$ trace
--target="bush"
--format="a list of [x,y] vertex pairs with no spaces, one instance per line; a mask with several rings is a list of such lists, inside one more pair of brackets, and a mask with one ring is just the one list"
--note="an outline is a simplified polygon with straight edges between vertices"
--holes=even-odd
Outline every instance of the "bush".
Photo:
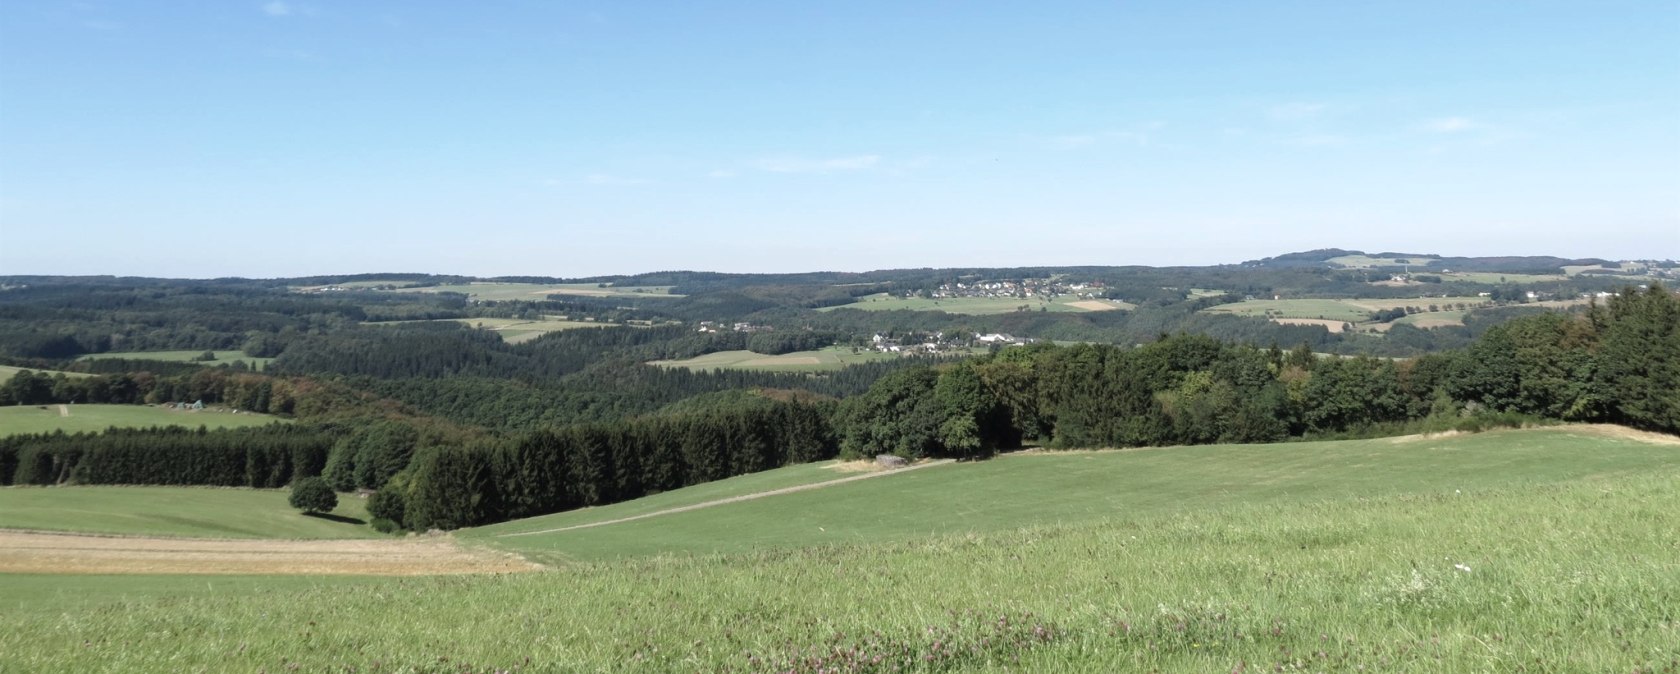
[[401,528],[399,525],[391,520],[383,518],[375,518],[371,520],[370,525],[377,531],[388,534],[398,532]]
[[367,499],[367,510],[371,517],[397,523],[404,522],[406,506],[403,494],[393,489],[387,488],[376,492]]
[[302,479],[294,483],[292,489],[289,500],[291,506],[309,513],[327,513],[335,509],[337,505],[337,495],[326,481],[318,477],[311,477]]

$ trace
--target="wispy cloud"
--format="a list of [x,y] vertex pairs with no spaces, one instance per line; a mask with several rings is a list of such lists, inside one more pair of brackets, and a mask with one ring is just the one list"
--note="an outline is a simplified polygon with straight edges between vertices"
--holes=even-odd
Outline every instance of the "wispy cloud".
[[1456,133],[1480,128],[1481,125],[1466,117],[1455,116],[1430,120],[1423,126],[1426,130],[1436,133]]
[[881,156],[871,154],[818,159],[795,157],[773,157],[756,160],[752,165],[758,170],[775,173],[831,173],[835,172],[868,170],[876,167],[881,161]]
[[289,16],[293,14],[294,9],[289,3],[279,0],[274,0],[261,6],[262,11],[269,16],[274,16],[278,17]]

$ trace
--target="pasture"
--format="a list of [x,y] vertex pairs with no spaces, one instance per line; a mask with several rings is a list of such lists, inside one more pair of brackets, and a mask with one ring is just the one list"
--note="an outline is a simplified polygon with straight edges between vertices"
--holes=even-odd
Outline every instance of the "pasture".
[[1567,276],[1563,274],[1532,274],[1485,272],[1452,272],[1438,274],[1444,282],[1461,281],[1465,282],[1496,285],[1508,283],[1521,284],[1553,282],[1567,280]]
[[147,360],[174,362],[183,362],[210,366],[229,365],[236,361],[243,361],[254,370],[261,370],[266,368],[273,358],[260,358],[248,356],[238,350],[220,350],[212,351],[215,358],[210,361],[195,360],[203,355],[204,350],[179,350],[173,351],[122,352],[111,352],[82,355],[76,360],[118,359]]
[[476,283],[403,288],[397,292],[441,293],[448,292],[464,294],[476,299],[496,301],[514,300],[535,301],[544,299],[547,295],[556,294],[602,297],[675,298],[683,297],[670,293],[671,286],[616,286],[600,287],[596,284],[543,284],[474,282]]
[[854,309],[870,311],[908,310],[913,311],[942,311],[953,314],[978,315],[1004,314],[1019,311],[1084,312],[1134,309],[1135,305],[1115,300],[1089,300],[1066,294],[1049,301],[1039,297],[1028,298],[998,297],[908,298],[882,293],[860,297],[855,303],[818,309],[818,311],[830,311],[840,309]]
[[169,409],[147,405],[81,404],[51,404],[42,406],[16,406],[0,407],[0,437],[29,433],[67,432],[100,432],[112,427],[138,428],[168,426],[231,428],[258,426],[285,421],[269,415],[242,412],[237,414],[206,409],[197,411]]
[[723,351],[706,354],[689,359],[653,361],[648,364],[664,367],[679,367],[697,371],[727,369],[792,372],[818,372],[838,370],[849,365],[898,359],[901,355],[860,348],[856,354],[850,346],[832,346],[817,350],[794,352],[777,355],[767,355],[745,350]]
[[1391,324],[1404,324],[1423,329],[1457,325],[1463,325],[1463,320],[1468,310],[1452,310],[1413,314],[1394,320]]
[[[672,547],[626,539],[599,562],[555,550],[556,567],[545,573],[401,580],[346,580],[161,577],[0,576],[0,669],[26,671],[549,671],[905,671],[909,672],[1508,671],[1661,671],[1680,657],[1671,610],[1680,600],[1669,514],[1680,508],[1680,447],[1617,429],[1578,427],[1431,438],[1010,456],[987,462],[939,467],[564,535],[665,521],[705,527],[703,532],[673,532]],[[692,554],[707,535],[755,540],[735,553]],[[482,530],[461,534],[475,546],[545,538],[486,539]],[[1023,474],[1012,488],[990,474],[1002,467]],[[765,546],[764,529],[789,544]]]
[[[143,536],[258,539],[265,538],[300,539],[335,539],[383,537],[363,524],[304,515],[287,504],[288,491],[233,488],[144,486],[57,486],[49,487],[12,487],[0,489],[0,528]],[[368,518],[362,498],[343,493],[333,516],[362,522]]]

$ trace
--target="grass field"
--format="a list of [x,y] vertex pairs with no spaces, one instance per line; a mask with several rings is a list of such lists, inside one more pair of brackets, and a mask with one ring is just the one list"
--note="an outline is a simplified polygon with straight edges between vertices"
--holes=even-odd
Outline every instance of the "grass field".
[[[1289,671],[1478,672],[1671,671],[1680,654],[1674,606],[1680,605],[1680,576],[1670,514],[1680,509],[1680,449],[1604,429],[1574,428],[1421,439],[1026,456],[947,466],[705,510],[705,531],[678,532],[678,541],[745,536],[796,526],[799,546],[720,555],[669,555],[566,564],[547,573],[427,579],[320,582],[307,579],[21,576],[0,579],[0,670],[115,672],[192,671],[698,671],[1027,672],[1256,672]],[[819,527],[838,523],[857,534],[825,539]],[[1022,474],[1010,482],[990,476],[1001,467]]]
[[1406,258],[1384,257],[1372,257],[1364,255],[1349,255],[1332,258],[1325,261],[1329,264],[1350,268],[1401,267],[1413,267],[1420,271],[1428,265],[1438,261],[1438,258],[1422,257]]
[[1051,522],[1069,523],[1133,517],[1239,503],[1279,503],[1304,499],[1347,498],[1388,493],[1430,493],[1522,483],[1539,483],[1660,468],[1680,468],[1680,446],[1659,447],[1584,431],[1499,431],[1435,439],[1356,441],[1186,447],[1158,450],[1010,455],[992,461],[937,467],[850,484],[838,490],[817,490],[610,526],[545,535],[498,539],[495,544],[541,561],[608,558],[676,552],[707,553],[870,541],[903,541],[938,533],[993,532]]
[[1029,311],[1080,312],[1134,309],[1135,305],[1113,300],[1084,300],[1075,296],[1061,296],[1052,301],[1037,299],[970,297],[931,299],[898,297],[882,293],[860,297],[856,303],[818,309],[822,311],[841,309],[855,309],[871,311],[909,310],[916,311],[942,311],[953,314],[984,315],[1009,313],[1025,309]]
[[281,420],[264,414],[174,410],[144,405],[108,405],[104,404],[62,405],[53,404],[44,406],[16,406],[0,407],[0,437],[19,434],[50,432],[61,430],[67,433],[103,431],[111,427],[137,427],[170,426],[229,428],[267,425]]
[[601,288],[594,284],[537,284],[515,283],[472,283],[470,284],[442,285],[399,289],[399,292],[419,292],[426,293],[449,292],[466,294],[477,299],[490,300],[519,300],[536,301],[550,294],[565,294],[585,296],[613,297],[676,298],[683,296],[670,294],[670,286],[634,286]]
[[259,370],[265,369],[274,358],[261,358],[251,357],[238,350],[226,350],[214,351],[215,361],[196,361],[205,351],[181,350],[177,351],[126,352],[112,352],[82,355],[78,360],[117,359],[148,360],[175,362],[184,362],[212,366],[227,364],[231,365],[234,361],[244,361],[247,365]]
[[1507,273],[1485,272],[1454,272],[1437,274],[1446,282],[1457,281],[1462,281],[1474,283],[1491,284],[1513,283],[1518,284],[1551,282],[1567,280],[1567,276],[1562,274],[1552,274],[1546,275]]
[[1478,306],[1491,303],[1488,298],[1463,296],[1465,297],[1436,297],[1389,299],[1286,299],[1276,300],[1256,299],[1215,306],[1202,310],[1211,313],[1228,313],[1245,316],[1305,319],[1321,319],[1357,323],[1369,320],[1371,312],[1400,307],[1417,307],[1423,310],[1432,305],[1439,307],[1459,304]]
[[1408,315],[1392,321],[1393,324],[1406,324],[1423,329],[1455,325],[1463,325],[1463,320],[1468,310],[1452,310],[1448,311],[1428,312]]
[[[586,328],[614,327],[619,324],[588,321],[574,321],[549,317],[538,320],[507,318],[479,318],[435,319],[438,321],[459,323],[473,327],[494,331],[508,343],[517,343],[528,341],[547,333],[563,330]],[[370,322],[365,325],[396,325],[434,321],[384,321],[382,322]]]
[[0,365],[0,384],[8,381],[19,372],[25,370],[29,370],[35,373],[43,373],[51,376],[59,374],[63,374],[73,378],[94,376],[86,373],[64,372],[31,368],[23,368]]
[[626,502],[530,518],[472,529],[461,534],[462,538],[489,540],[505,534],[542,531],[624,518],[711,501],[790,487],[827,482],[859,474],[836,469],[837,461],[824,461],[749,474],[693,486]]
[[653,361],[649,364],[666,367],[681,367],[693,370],[732,369],[770,371],[805,372],[834,371],[853,364],[892,360],[902,356],[870,350],[861,350],[854,354],[851,347],[833,346],[818,350],[794,352],[773,356],[747,351],[731,351],[715,352],[684,360],[664,361]]
[[[13,487],[0,489],[0,528],[130,535],[226,538],[328,539],[385,537],[364,525],[306,516],[287,504],[288,490],[177,487],[72,486],[66,487]],[[352,495],[340,495],[338,508],[331,514],[364,521],[368,518],[363,500]]]

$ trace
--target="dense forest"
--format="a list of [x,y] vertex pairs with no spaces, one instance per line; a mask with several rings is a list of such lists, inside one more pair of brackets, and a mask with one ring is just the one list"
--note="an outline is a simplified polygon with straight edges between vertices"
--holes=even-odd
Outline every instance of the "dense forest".
[[[320,474],[338,491],[367,490],[381,529],[455,528],[617,501],[795,462],[882,454],[974,460],[1017,447],[1077,448],[1278,441],[1557,420],[1610,422],[1674,434],[1680,427],[1680,299],[1654,280],[1637,289],[1621,277],[1556,274],[1558,265],[1603,262],[1538,258],[1453,261],[1460,268],[1542,274],[1518,286],[1495,274],[1486,284],[1428,274],[1387,286],[1370,279],[1386,272],[1324,265],[1348,251],[1329,250],[1211,268],[1076,267],[751,275],[674,272],[594,279],[473,279],[416,274],[193,281],[91,277],[0,277],[0,365],[23,369],[0,383],[0,405],[196,403],[280,416],[291,423],[236,430],[128,429],[102,433],[11,435],[0,440],[0,484],[171,484],[273,487]],[[1132,308],[1088,313],[1021,311],[972,315],[930,310],[867,311],[846,306],[865,296],[917,297],[979,279],[1058,279]],[[1464,296],[1489,298],[1449,325],[1410,325],[1403,303],[1371,313],[1384,332],[1345,332],[1211,310],[1249,298],[1281,295],[1372,300]],[[942,347],[817,370],[693,369],[653,364],[724,352],[795,355],[833,349],[868,352],[881,340]],[[550,295],[497,300],[459,291],[474,281],[664,286],[680,297]],[[562,320],[590,325],[509,339],[481,323]],[[1602,301],[1549,308],[1527,302],[1534,297],[1607,293]],[[154,352],[240,351],[246,359],[165,359]],[[979,334],[1010,334],[1014,345],[980,348]]]

